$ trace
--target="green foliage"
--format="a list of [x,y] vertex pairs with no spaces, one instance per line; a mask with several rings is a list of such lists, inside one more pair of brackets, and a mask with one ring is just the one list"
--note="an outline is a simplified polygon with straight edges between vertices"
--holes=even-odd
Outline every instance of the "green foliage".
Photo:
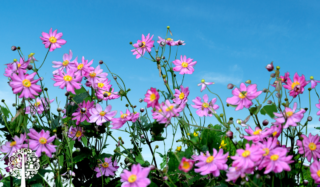
[[217,124],[218,125],[212,126],[214,127],[209,126],[209,129],[206,129],[202,130],[201,135],[201,140],[200,142],[201,146],[200,148],[204,150],[208,149],[211,155],[213,153],[213,149],[217,149],[218,151],[221,142],[222,136],[226,134],[225,133],[221,131],[221,126]]
[[277,112],[277,108],[275,104],[274,103],[270,105],[265,105],[260,111],[261,114],[263,115],[267,114],[272,118],[274,118],[275,117],[273,113],[276,112]]

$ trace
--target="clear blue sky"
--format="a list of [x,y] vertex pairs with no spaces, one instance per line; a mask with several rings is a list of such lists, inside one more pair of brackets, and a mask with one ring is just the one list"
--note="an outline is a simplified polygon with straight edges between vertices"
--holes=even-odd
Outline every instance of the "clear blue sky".
[[[141,34],[153,34],[156,40],[158,36],[165,37],[166,26],[170,25],[174,40],[180,39],[185,41],[186,45],[179,48],[178,56],[185,55],[197,61],[194,74],[186,76],[184,84],[190,88],[189,104],[194,104],[190,101],[197,96],[203,96],[208,91],[201,92],[197,84],[203,79],[217,83],[210,86],[211,90],[219,94],[226,105],[225,99],[232,96],[231,91],[226,88],[228,83],[233,83],[237,85],[249,79],[258,84],[258,90],[266,89],[270,74],[264,67],[273,60],[275,66],[281,66],[281,76],[289,70],[292,79],[295,72],[306,75],[307,80],[312,74],[316,80],[320,80],[318,73],[320,39],[319,13],[320,3],[316,1],[185,1],[139,1],[135,0],[127,1],[85,1],[81,0],[73,1],[36,1],[2,1],[0,8],[0,26],[1,36],[0,49],[2,70],[4,74],[4,64],[12,62],[13,58],[18,58],[18,54],[9,50],[12,45],[21,46],[24,55],[34,52],[37,59],[42,61],[47,51],[39,38],[42,32],[48,32],[51,27],[63,33],[63,39],[67,40],[67,44],[50,53],[40,73],[44,78],[51,98],[64,96],[65,91],[53,86],[52,75],[52,61],[61,61],[64,53],[68,53],[70,48],[79,59],[83,56],[89,60],[94,59],[93,67],[97,66],[100,59],[106,62],[111,69],[125,80],[127,86],[132,90],[129,94],[130,100],[140,108],[146,105],[138,102],[150,87],[156,87],[165,90],[157,71],[155,63],[142,59],[136,60],[130,51],[132,47],[129,42],[135,42],[141,38]],[[2,76],[0,80],[0,99],[5,98],[11,106],[13,100],[11,88],[6,83],[6,77]],[[247,109],[235,113],[234,108],[227,108],[227,117],[244,119],[248,114]],[[312,92],[312,115],[314,119],[311,124],[310,130],[317,124],[318,118],[315,114],[318,109],[314,106],[318,100],[314,92]],[[124,110],[126,102],[118,100],[110,102],[115,110]],[[302,107],[308,107],[308,90],[302,97]],[[208,123],[217,124],[216,118],[207,118]],[[113,148],[107,151],[112,153],[115,142],[108,142]],[[264,93],[258,99],[264,99]],[[218,112],[223,112],[221,106]],[[260,120],[266,119],[263,115]],[[112,82],[117,91],[116,84]],[[209,95],[210,99],[215,96]]]

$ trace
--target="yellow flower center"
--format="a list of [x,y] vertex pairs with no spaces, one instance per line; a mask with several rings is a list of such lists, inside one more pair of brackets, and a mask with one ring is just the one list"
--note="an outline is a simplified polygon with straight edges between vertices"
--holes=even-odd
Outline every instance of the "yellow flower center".
[[121,118],[123,119],[129,115],[126,114],[121,114]]
[[156,98],[156,96],[153,92],[150,96],[150,100],[151,102],[155,100]]
[[320,177],[320,170],[318,170],[317,173],[318,177]]
[[70,82],[72,79],[73,78],[69,75],[65,75],[63,78],[65,81]]
[[276,131],[272,133],[274,137],[277,135],[277,131]]
[[57,39],[54,37],[52,35],[49,39],[49,41],[53,44],[57,42]]
[[308,143],[310,144],[308,145],[310,150],[313,151],[317,148],[316,144],[312,143]]
[[184,161],[182,165],[182,168],[186,170],[187,170],[191,167],[190,166],[189,162],[185,161]]
[[211,163],[214,159],[214,157],[213,156],[209,156],[206,160],[207,163]]
[[269,154],[270,150],[267,148],[263,148],[263,152],[264,151],[266,152],[262,155],[264,156],[267,156]]
[[106,113],[107,112],[101,111],[99,114],[100,116],[104,116]]
[[104,83],[98,83],[98,87],[101,88],[104,86]]
[[271,156],[270,155],[270,159],[274,161],[278,160],[279,158],[280,157],[276,154],[275,154]]
[[182,91],[179,95],[179,99],[182,99],[180,100],[184,99],[185,95]]
[[188,63],[184,62],[182,63],[182,67],[187,68],[188,67]]
[[16,145],[16,141],[14,141],[10,143],[11,148],[12,147]]
[[82,132],[81,131],[77,131],[76,136],[77,137],[81,137],[82,136]]
[[208,108],[209,106],[209,104],[205,102],[205,103],[202,104],[203,109],[204,108]]
[[145,42],[142,42],[142,44],[141,48],[144,48],[145,46]]
[[169,38],[165,39],[168,41],[172,41],[174,39]]
[[20,68],[21,66],[21,64],[17,64],[17,67]]
[[240,92],[239,94],[239,98],[244,99],[246,97],[247,93],[248,92]]
[[128,181],[128,182],[132,183],[136,181],[137,180],[137,176],[134,174],[133,174],[129,176]]
[[24,79],[22,82],[23,86],[29,88],[31,86],[31,82],[27,79]]
[[260,129],[257,130],[252,133],[255,135],[259,135],[260,134],[262,130]]
[[174,106],[170,106],[165,110],[168,112],[172,110]]
[[92,72],[88,75],[93,78],[96,76],[96,73],[94,72]]
[[157,110],[161,113],[162,111],[162,109]]
[[108,91],[104,92],[105,93],[109,94],[107,95],[110,96],[111,94],[111,92],[106,92]]
[[242,156],[246,158],[246,157],[250,156],[250,151],[246,150],[242,153]]
[[300,85],[300,83],[296,81],[292,83],[291,88],[293,89],[298,85]]
[[102,165],[102,167],[107,168],[109,167],[109,164],[106,162],[105,161]]
[[290,112],[286,112],[286,116],[289,117],[290,117],[294,114],[293,113],[292,111],[288,111]]
[[70,61],[67,60],[63,61],[62,65],[63,63],[63,66],[66,66],[70,63],[68,62]]
[[84,65],[83,64],[79,64],[77,67],[78,70],[81,70],[82,69]]
[[34,106],[37,107],[41,104],[40,101],[39,101],[35,103]]
[[198,133],[194,132],[193,134],[196,138],[198,135]]
[[43,137],[42,136],[39,140],[39,143],[42,144],[46,144],[47,143],[47,139]]

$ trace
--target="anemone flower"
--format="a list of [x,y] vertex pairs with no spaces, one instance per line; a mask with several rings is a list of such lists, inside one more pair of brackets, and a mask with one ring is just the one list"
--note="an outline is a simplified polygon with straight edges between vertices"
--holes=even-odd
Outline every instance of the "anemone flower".
[[310,163],[311,161],[311,159],[318,160],[319,157],[320,159],[320,143],[319,141],[320,137],[317,135],[313,136],[310,132],[308,138],[306,135],[302,135],[300,136],[304,139],[301,141],[302,140],[297,140],[297,146],[299,146],[299,150],[298,148],[299,154],[304,154],[304,155]]
[[15,94],[21,93],[19,97],[19,98],[23,98],[27,99],[29,98],[34,99],[35,97],[34,98],[35,94],[37,96],[42,90],[40,85],[36,85],[36,84],[40,79],[33,80],[36,74],[36,72],[33,73],[29,75],[27,74],[25,74],[20,71],[18,74],[18,75],[14,73],[11,77],[11,82],[8,84],[12,87],[14,95]]
[[142,34],[142,40],[138,40],[137,43],[133,44],[133,47],[136,49],[132,49],[131,52],[133,52],[133,55],[136,55],[136,59],[137,59],[144,55],[146,51],[147,52],[151,52],[152,46],[153,48],[154,41],[152,40],[153,36],[152,34],[151,38],[149,33],[146,37]]
[[190,58],[186,58],[185,54],[184,56],[181,55],[180,59],[181,60],[177,59],[172,62],[175,66],[173,69],[173,71],[177,71],[181,73],[179,74],[191,74],[195,71],[194,70],[193,66],[196,65],[197,62]]
[[[5,144],[0,147],[0,150],[5,153],[6,153],[6,156],[10,157],[14,152],[21,148],[26,148],[29,146],[26,144],[24,144],[26,138],[26,134],[20,134],[20,139],[18,136],[14,136],[13,139],[15,141],[10,142],[6,142]],[[2,159],[3,160],[5,157]]]
[[52,66],[55,68],[60,68],[54,71],[53,70],[53,74],[57,74],[59,73],[58,70],[60,69],[62,72],[64,69],[68,70],[72,68],[73,68],[77,67],[75,65],[76,60],[77,62],[77,57],[72,61],[71,62],[72,56],[73,54],[71,50],[70,49],[69,54],[64,54],[63,57],[63,62],[58,61],[54,61],[51,63],[55,64]]
[[44,152],[48,157],[52,158],[52,153],[56,152],[56,145],[52,145],[53,140],[54,142],[55,136],[51,136],[50,138],[50,131],[45,131],[42,129],[40,133],[39,133],[33,129],[30,129],[28,135],[31,138],[27,141],[29,141],[29,148],[37,152],[35,152],[35,153],[37,157],[40,157],[42,152]]
[[195,104],[196,105],[191,105],[193,108],[198,109],[196,112],[200,117],[205,116],[212,116],[212,113],[216,113],[216,111],[219,107],[219,106],[215,104],[216,100],[216,98],[213,98],[210,102],[207,94],[206,93],[203,97],[203,102],[202,102],[200,97],[197,97],[193,100],[192,100]]
[[294,99],[298,94],[302,94],[304,90],[304,88],[307,84],[306,79],[305,81],[305,77],[303,74],[300,78],[296,72],[294,76],[293,83],[290,78],[288,78],[287,83],[287,85],[283,85],[283,87],[289,90],[290,90],[290,97],[291,95]]
[[[303,109],[295,113],[295,112],[297,108],[297,103],[295,102],[293,107],[292,109],[287,107],[285,107],[285,109],[283,113],[276,113],[274,112],[275,117],[278,117],[274,119],[277,121],[272,124],[277,125],[281,125],[286,121],[285,125],[282,128],[286,129],[287,128],[290,126],[297,126],[297,122],[300,122],[302,119],[306,111]],[[287,117],[287,121],[286,119]]]
[[157,88],[153,88],[151,87],[148,91],[147,89],[147,93],[145,95],[144,102],[148,103],[147,104],[148,109],[150,107],[152,107],[153,108],[158,105],[158,101],[160,97],[160,96],[157,90],[155,89]]
[[112,107],[111,105],[108,105],[103,112],[101,105],[97,103],[95,108],[91,108],[89,112],[90,112],[91,116],[90,117],[90,123],[95,123],[99,126],[100,126],[104,123],[108,121],[111,121],[115,115],[116,115],[117,111],[111,111]]
[[62,89],[64,89],[64,87],[66,87],[68,92],[73,92],[71,93],[76,94],[75,91],[75,89],[80,89],[81,87],[81,82],[82,78],[81,76],[75,77],[74,73],[74,69],[70,69],[65,73],[59,69],[58,72],[60,72],[56,75],[53,76],[55,77],[51,80],[53,80],[57,83],[54,84],[54,86],[58,86]]
[[44,37],[40,37],[40,38],[45,46],[45,48],[48,48],[50,45],[50,52],[54,51],[57,48],[61,48],[61,44],[62,45],[66,44],[66,41],[63,39],[60,38],[63,36],[63,33],[57,33],[57,30],[56,30],[52,32],[52,27],[49,31],[49,33],[42,32],[42,36]]
[[131,172],[125,169],[121,175],[119,176],[121,177],[120,181],[123,182],[121,186],[122,187],[144,187],[148,186],[151,182],[148,176],[151,169],[152,168],[146,167],[148,168],[144,168],[139,164],[133,164],[131,168]]

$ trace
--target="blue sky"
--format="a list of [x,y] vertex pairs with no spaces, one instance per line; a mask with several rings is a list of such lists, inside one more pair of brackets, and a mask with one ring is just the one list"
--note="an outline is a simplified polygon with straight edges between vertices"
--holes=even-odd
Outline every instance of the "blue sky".
[[[292,80],[294,73],[304,74],[308,80],[312,74],[316,80],[320,80],[320,76],[317,76],[320,55],[319,51],[320,41],[319,11],[320,3],[316,1],[189,1],[95,1],[85,1],[81,0],[73,1],[36,1],[10,1],[2,2],[0,8],[1,39],[0,46],[2,65],[12,62],[13,58],[18,58],[18,54],[9,50],[12,45],[21,46],[24,56],[32,52],[41,63],[47,51],[39,38],[42,32],[48,32],[51,27],[63,33],[63,39],[67,40],[67,44],[50,53],[40,73],[49,89],[50,98],[62,97],[65,91],[53,86],[52,75],[52,61],[62,61],[62,56],[71,49],[74,55],[81,59],[82,55],[89,60],[94,59],[93,67],[97,66],[100,59],[106,62],[111,70],[123,78],[127,87],[131,88],[129,95],[130,100],[140,108],[146,105],[138,102],[150,87],[156,87],[165,90],[155,64],[145,59],[136,60],[130,51],[132,47],[129,42],[135,42],[141,38],[141,34],[152,34],[156,40],[158,36],[165,37],[166,31],[166,26],[170,25],[174,40],[182,39],[186,42],[185,46],[179,47],[178,56],[185,55],[197,61],[194,74],[185,77],[184,85],[190,88],[189,104],[193,104],[191,100],[198,96],[209,94],[209,98],[215,97],[206,91],[201,93],[197,85],[203,77],[206,81],[212,81],[217,84],[209,86],[211,90],[220,95],[226,105],[225,99],[232,96],[231,91],[226,87],[229,82],[237,85],[249,79],[258,86],[258,91],[267,87],[270,73],[264,67],[273,60],[275,66],[281,66],[281,75],[288,71]],[[10,106],[13,101],[11,88],[6,84],[7,78],[3,76],[0,80],[0,99],[5,98]],[[317,125],[318,121],[316,104],[318,100],[314,92],[312,92],[312,115],[314,120],[310,124],[310,130]],[[227,117],[244,119],[248,114],[247,109],[235,113],[234,108],[227,108]],[[126,102],[117,100],[110,102],[115,110],[120,110],[124,111]],[[308,107],[308,90],[301,96],[302,107]],[[206,119],[207,123],[217,124],[217,120],[212,117]],[[115,143],[110,138],[110,149],[111,154]],[[151,156],[145,148],[144,155],[151,160]],[[117,132],[116,136],[125,136],[121,132]],[[264,116],[260,116],[259,120],[268,119]],[[263,93],[258,100],[264,99]],[[158,143],[162,151],[164,146]],[[117,90],[115,82],[111,82]],[[178,81],[183,77],[178,75]],[[221,106],[218,112],[223,112]],[[252,126],[254,121],[249,121]]]

